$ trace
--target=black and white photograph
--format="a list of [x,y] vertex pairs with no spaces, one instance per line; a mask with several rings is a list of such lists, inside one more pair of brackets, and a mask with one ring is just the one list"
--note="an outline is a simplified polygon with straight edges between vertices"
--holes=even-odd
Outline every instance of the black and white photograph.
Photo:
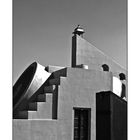
[[12,0],[12,94],[12,105],[11,117],[12,125],[12,140],[104,140],[127,140],[128,138],[128,92],[128,6],[128,0]]
[[13,122],[12,126],[13,132],[13,140],[104,140],[127,140],[127,104],[128,98],[127,79],[127,0],[53,0],[13,0],[13,96],[13,113],[12,111]]

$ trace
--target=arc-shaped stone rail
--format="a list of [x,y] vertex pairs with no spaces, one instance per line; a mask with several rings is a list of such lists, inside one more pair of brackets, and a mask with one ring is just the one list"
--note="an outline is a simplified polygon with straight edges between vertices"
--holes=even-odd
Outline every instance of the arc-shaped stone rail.
[[36,62],[34,62],[28,67],[27,68],[21,75],[15,84],[13,88],[13,110],[14,114],[19,111],[25,109],[28,104],[29,100],[30,102],[32,98],[36,96],[37,92],[49,77],[50,77],[51,73],[47,72],[45,69],[45,67]]

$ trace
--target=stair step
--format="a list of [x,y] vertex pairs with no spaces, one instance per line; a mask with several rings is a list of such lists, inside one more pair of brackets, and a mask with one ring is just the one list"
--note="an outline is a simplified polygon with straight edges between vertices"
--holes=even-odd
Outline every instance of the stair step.
[[52,95],[54,93],[51,92],[47,93],[39,94],[36,101],[37,103],[40,102],[46,102],[47,100],[47,95],[50,95],[48,94]]
[[45,86],[44,89],[44,93],[51,93],[55,90],[56,86],[57,85],[51,85],[49,86]]
[[57,71],[55,71],[52,73],[54,78],[65,77],[66,77],[67,73],[67,68],[62,68],[64,69],[61,69]]
[[59,70],[66,68],[64,67],[56,66],[52,66],[50,65],[46,67],[45,70],[46,70],[51,73],[52,73]]
[[16,114],[16,118],[15,116],[14,119],[28,119],[28,111],[20,111]]
[[19,111],[14,118],[15,119],[52,119],[52,109],[53,95],[51,92],[50,94],[49,93],[45,94],[42,94],[38,95],[38,99],[41,101],[43,101],[45,97],[45,102],[33,102],[29,103],[28,110],[27,112],[27,110],[23,111]]
[[37,107],[38,107],[37,111],[28,111],[28,119],[52,119],[52,105],[53,95],[51,94],[46,94],[46,102],[37,102]]
[[37,102],[31,102],[30,104],[29,102],[28,109],[28,110],[35,111],[37,111]]
[[46,100],[46,95],[44,94],[39,94],[37,97],[36,102],[45,102]]
[[49,81],[49,85],[60,85],[60,78],[53,78],[55,79],[50,79]]

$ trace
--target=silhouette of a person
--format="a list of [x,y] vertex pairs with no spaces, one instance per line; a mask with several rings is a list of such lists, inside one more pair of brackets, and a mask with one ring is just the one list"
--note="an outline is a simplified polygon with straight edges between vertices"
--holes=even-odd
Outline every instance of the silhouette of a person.
[[[122,81],[122,87],[121,98],[126,98],[126,87],[124,83]],[[120,73],[119,76],[121,81],[126,80],[125,75],[126,74]]]

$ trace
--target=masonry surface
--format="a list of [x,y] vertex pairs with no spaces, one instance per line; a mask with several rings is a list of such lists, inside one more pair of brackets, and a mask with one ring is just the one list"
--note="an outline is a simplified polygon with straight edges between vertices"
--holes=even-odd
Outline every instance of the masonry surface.
[[[127,118],[127,72],[124,69],[103,53],[80,36],[75,34],[72,38],[72,59],[71,57],[72,67],[65,67],[47,66],[42,70],[47,72],[43,75],[50,73],[43,82],[39,80],[40,86],[35,90],[36,84],[34,87],[34,79],[38,84],[38,80],[35,79],[36,75],[35,74],[29,85],[24,92],[21,96],[17,96],[18,92],[20,88],[19,85],[23,85],[22,79],[15,87],[15,93],[12,100],[15,100],[16,108],[13,104],[13,140],[97,140],[101,140],[101,137],[99,137],[99,132],[103,133],[105,139],[108,138],[108,140],[126,140],[126,134],[127,136],[126,127],[126,123],[121,122],[126,122]],[[76,137],[75,133],[75,108],[82,109],[90,109],[90,118],[89,122],[88,133],[87,139],[85,135],[82,136],[82,132],[77,129],[79,133]],[[116,95],[113,91],[113,77],[119,78],[120,73],[125,74],[126,78],[125,80],[120,80],[126,87],[125,95],[125,100],[121,98],[121,92],[120,96]],[[105,122],[113,122],[113,124],[107,123],[102,129],[99,122],[97,127],[97,121],[101,120],[105,125]],[[109,66],[109,71],[104,71],[102,68],[103,63]],[[103,112],[97,113],[103,106],[106,108]],[[104,134],[106,128],[108,128],[107,135]],[[118,107],[122,107],[122,111],[118,111]],[[106,116],[105,117],[106,112],[111,112]],[[117,116],[121,119],[116,120]],[[26,95],[27,91],[30,96]],[[97,97],[99,105],[97,104]],[[119,127],[121,129],[116,129]],[[117,135],[121,135],[118,137]],[[79,136],[79,138],[75,138]]]

